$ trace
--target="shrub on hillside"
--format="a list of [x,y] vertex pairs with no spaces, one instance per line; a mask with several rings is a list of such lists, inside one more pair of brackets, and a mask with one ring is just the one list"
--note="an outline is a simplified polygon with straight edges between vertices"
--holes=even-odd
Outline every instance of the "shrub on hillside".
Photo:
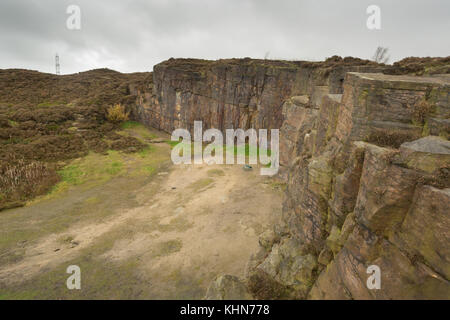
[[111,122],[115,123],[119,123],[130,120],[129,119],[129,112],[126,112],[125,107],[121,104],[115,104],[115,105],[108,107],[107,110],[106,118]]

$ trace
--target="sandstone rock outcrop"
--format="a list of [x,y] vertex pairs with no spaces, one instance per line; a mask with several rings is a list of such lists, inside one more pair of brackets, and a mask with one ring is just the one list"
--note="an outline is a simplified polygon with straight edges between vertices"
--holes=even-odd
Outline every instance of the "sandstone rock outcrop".
[[[302,103],[293,103],[293,99],[287,100],[284,105],[286,118],[281,128],[281,139],[287,138],[282,145],[287,173],[281,175],[288,182],[283,212],[283,223],[273,229],[278,239],[271,248],[266,247],[249,262],[248,278],[250,291],[258,298],[361,299],[429,299],[450,297],[450,254],[448,250],[450,223],[448,209],[450,205],[450,144],[446,127],[442,125],[436,132],[440,136],[430,136],[430,123],[445,123],[450,117],[450,83],[447,77],[421,77],[350,73],[345,78],[343,96],[326,94],[318,108],[307,103],[311,97],[301,97]],[[366,283],[368,277],[367,268],[372,265],[379,266],[381,273],[381,289],[369,289]],[[293,261],[309,261],[294,265]],[[290,249],[285,251],[286,243]]]
[[133,110],[134,117],[139,121],[168,132],[172,132],[176,128],[192,129],[194,120],[202,120],[206,128],[213,127],[222,130],[228,128],[279,129],[282,124],[282,109],[284,101],[292,96],[309,95],[313,105],[318,104],[325,93],[341,93],[344,76],[348,71],[373,72],[382,71],[384,67],[370,61],[351,58],[333,57],[324,62],[282,61],[247,59],[233,59],[212,61],[192,59],[171,59],[154,66],[153,83],[141,88],[134,87],[132,91],[137,94],[137,102]]

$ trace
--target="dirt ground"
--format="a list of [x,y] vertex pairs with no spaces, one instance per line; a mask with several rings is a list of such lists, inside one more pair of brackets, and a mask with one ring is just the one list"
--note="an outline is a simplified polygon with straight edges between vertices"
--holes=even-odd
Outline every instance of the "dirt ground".
[[[151,175],[134,173],[143,171],[130,171],[136,165],[132,157],[125,157],[125,172],[101,183],[76,185],[55,196],[41,197],[25,207],[0,212],[0,299],[202,299],[211,280],[221,274],[231,274],[242,278],[249,256],[258,250],[258,235],[274,224],[281,214],[281,187],[272,178],[260,176],[257,167],[250,171],[243,170],[242,165],[189,165],[173,166],[170,161],[170,145],[163,143],[155,143],[150,156],[157,160],[153,164],[156,168]],[[78,265],[81,270],[81,290],[68,290],[66,286],[67,275],[66,268],[70,265]]]

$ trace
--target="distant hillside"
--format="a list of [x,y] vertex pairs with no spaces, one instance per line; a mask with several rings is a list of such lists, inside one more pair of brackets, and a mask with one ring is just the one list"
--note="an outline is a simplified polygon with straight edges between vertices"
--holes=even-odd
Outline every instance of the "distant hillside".
[[11,69],[0,71],[0,209],[23,204],[26,199],[46,192],[59,179],[56,170],[61,166],[63,161],[83,156],[92,151],[104,153],[108,150],[121,150],[127,152],[134,152],[141,149],[145,146],[133,137],[127,137],[116,133],[117,125],[106,120],[106,107],[119,103],[127,106],[132,105],[137,97],[130,94],[130,88],[151,87],[152,73],[123,74],[107,69],[101,69],[70,75],[59,76],[27,70]]
[[147,81],[151,82],[151,73],[138,73],[124,74],[108,69],[99,69],[75,74],[58,76],[51,74],[28,70],[18,69],[8,69],[4,70],[0,70],[0,104],[13,105],[26,107],[33,106],[68,105],[66,104],[81,105],[102,105],[116,103],[127,103],[134,99],[130,95],[129,88],[129,84],[142,85]]

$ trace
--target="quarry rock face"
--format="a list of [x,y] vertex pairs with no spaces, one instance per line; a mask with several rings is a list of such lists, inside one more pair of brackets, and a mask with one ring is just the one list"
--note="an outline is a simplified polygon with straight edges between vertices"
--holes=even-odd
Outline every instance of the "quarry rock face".
[[333,58],[323,62],[257,60],[246,58],[211,61],[191,59],[171,59],[154,66],[152,85],[136,90],[137,102],[133,111],[134,117],[139,121],[168,132],[178,128],[192,129],[194,120],[202,120],[206,128],[216,128],[221,130],[231,128],[280,129],[283,119],[283,102],[293,96],[309,95],[312,105],[319,104],[322,96],[327,92],[338,93],[342,92],[342,82],[347,71],[381,71],[383,67],[366,60]]
[[[450,266],[448,209],[449,205],[450,169],[449,147],[450,85],[448,76],[421,77],[405,74],[409,67],[396,66],[392,68],[355,61],[346,64],[339,60],[320,63],[289,62],[241,59],[210,61],[179,59],[164,62],[154,67],[152,91],[138,90],[135,116],[138,120],[168,132],[180,127],[192,130],[193,120],[202,120],[206,128],[280,129],[280,179],[287,183],[281,223],[260,236],[261,249],[248,263],[245,285],[255,299],[429,299],[450,297],[449,270]],[[212,283],[207,297],[217,299],[232,298],[244,282],[224,279]],[[369,266],[376,266],[380,272],[380,288],[368,288]],[[390,76],[379,72],[399,74]]]
[[[285,109],[296,114],[285,119],[281,128],[282,136],[288,137],[283,149],[288,155],[283,163],[287,168],[287,173],[281,176],[287,183],[286,199],[283,208],[283,224],[274,228],[279,237],[271,248],[262,248],[265,252],[253,257],[248,270],[249,286],[256,298],[266,298],[272,295],[282,298],[338,299],[448,299],[450,295],[449,271],[450,267],[449,236],[450,178],[450,144],[447,139],[448,133],[443,125],[438,137],[430,135],[429,124],[443,122],[450,117],[450,83],[446,77],[420,77],[354,73],[350,72],[345,78],[343,95],[324,94],[321,104],[317,109],[306,103],[293,104],[292,99],[285,102]],[[368,267],[374,265],[380,269],[380,289],[367,286]],[[280,254],[281,249],[287,243],[294,244],[290,255]],[[293,261],[310,261],[306,264],[297,264],[292,269]],[[307,126],[302,120],[305,114],[309,115]],[[302,101],[308,101],[307,97],[302,97]]]

